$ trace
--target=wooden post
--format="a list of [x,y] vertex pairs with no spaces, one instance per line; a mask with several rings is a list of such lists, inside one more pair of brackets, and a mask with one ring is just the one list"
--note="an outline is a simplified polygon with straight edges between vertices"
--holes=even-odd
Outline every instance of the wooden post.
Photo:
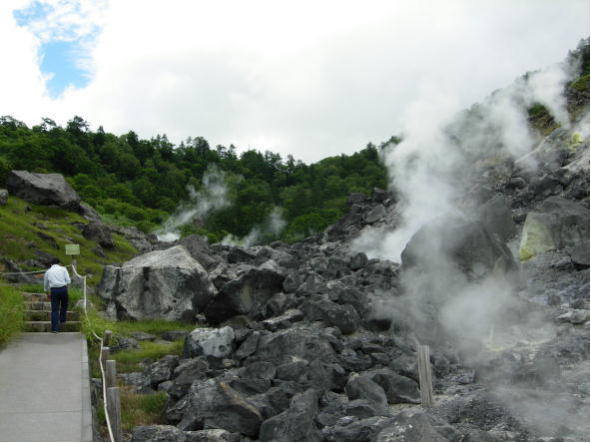
[[429,407],[433,406],[433,397],[432,380],[430,360],[429,349],[429,345],[419,345],[417,349],[419,378],[421,397],[421,402],[423,407]]
[[110,348],[108,347],[103,346],[102,349],[101,359],[101,363],[104,371],[105,367],[106,369],[106,362],[109,358],[110,354]]
[[117,376],[116,364],[116,360],[107,360],[106,362],[106,366],[105,370],[106,374],[106,387],[108,388],[117,386],[116,376]]
[[118,387],[109,387],[107,390],[107,409],[108,413],[114,440],[117,441],[122,441],[121,416],[120,393]]
[[112,334],[112,331],[108,330],[105,330],[104,332],[103,341],[103,345],[105,346],[109,346]]

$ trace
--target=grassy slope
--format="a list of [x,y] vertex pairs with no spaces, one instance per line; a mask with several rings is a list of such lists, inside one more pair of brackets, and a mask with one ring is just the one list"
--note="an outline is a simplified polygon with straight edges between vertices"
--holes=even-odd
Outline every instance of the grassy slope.
[[[10,196],[7,206],[0,206],[0,257],[4,257],[21,264],[27,260],[35,258],[35,250],[39,250],[59,257],[65,263],[71,263],[71,258],[65,255],[64,245],[70,243],[80,244],[81,255],[77,257],[78,269],[79,273],[89,275],[89,283],[94,286],[100,281],[103,265],[121,262],[128,260],[137,254],[137,250],[125,239],[117,234],[113,236],[116,246],[113,250],[104,249],[105,259],[92,250],[97,246],[96,242],[84,238],[78,223],[88,224],[86,220],[78,214],[54,207],[42,206],[30,204],[18,198]],[[0,273],[4,270],[0,263]],[[27,266],[22,267],[26,270]]]

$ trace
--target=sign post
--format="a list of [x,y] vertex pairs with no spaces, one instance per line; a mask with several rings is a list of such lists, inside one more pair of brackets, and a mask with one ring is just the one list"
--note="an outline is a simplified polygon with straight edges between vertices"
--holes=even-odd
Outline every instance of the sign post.
[[[79,255],[80,255],[80,245],[78,244],[66,244],[65,247],[65,251],[66,255],[73,256],[73,257]],[[75,258],[72,258],[72,263],[75,267],[76,263],[76,262]]]

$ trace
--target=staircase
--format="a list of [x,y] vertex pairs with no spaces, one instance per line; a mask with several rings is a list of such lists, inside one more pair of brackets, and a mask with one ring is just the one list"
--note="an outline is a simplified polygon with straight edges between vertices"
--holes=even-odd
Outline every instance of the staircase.
[[[25,307],[24,316],[25,314],[25,332],[51,332],[51,305],[46,294],[38,293],[21,293],[24,299]],[[75,332],[80,331],[79,313],[74,311],[67,311],[67,322],[60,325],[60,332]]]

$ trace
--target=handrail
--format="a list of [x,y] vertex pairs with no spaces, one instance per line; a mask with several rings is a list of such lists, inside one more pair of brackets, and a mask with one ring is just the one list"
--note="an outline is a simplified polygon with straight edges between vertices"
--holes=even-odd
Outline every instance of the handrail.
[[100,345],[100,349],[98,361],[101,372],[102,381],[103,401],[106,422],[109,435],[111,442],[115,442],[107,408],[106,382],[106,378],[102,360],[103,346],[103,339],[99,336],[96,333],[92,328],[87,312],[87,292],[86,275],[82,276],[78,273],[74,264],[71,264],[72,270],[74,275],[83,281],[83,308],[85,316],[91,332],[98,341]]

